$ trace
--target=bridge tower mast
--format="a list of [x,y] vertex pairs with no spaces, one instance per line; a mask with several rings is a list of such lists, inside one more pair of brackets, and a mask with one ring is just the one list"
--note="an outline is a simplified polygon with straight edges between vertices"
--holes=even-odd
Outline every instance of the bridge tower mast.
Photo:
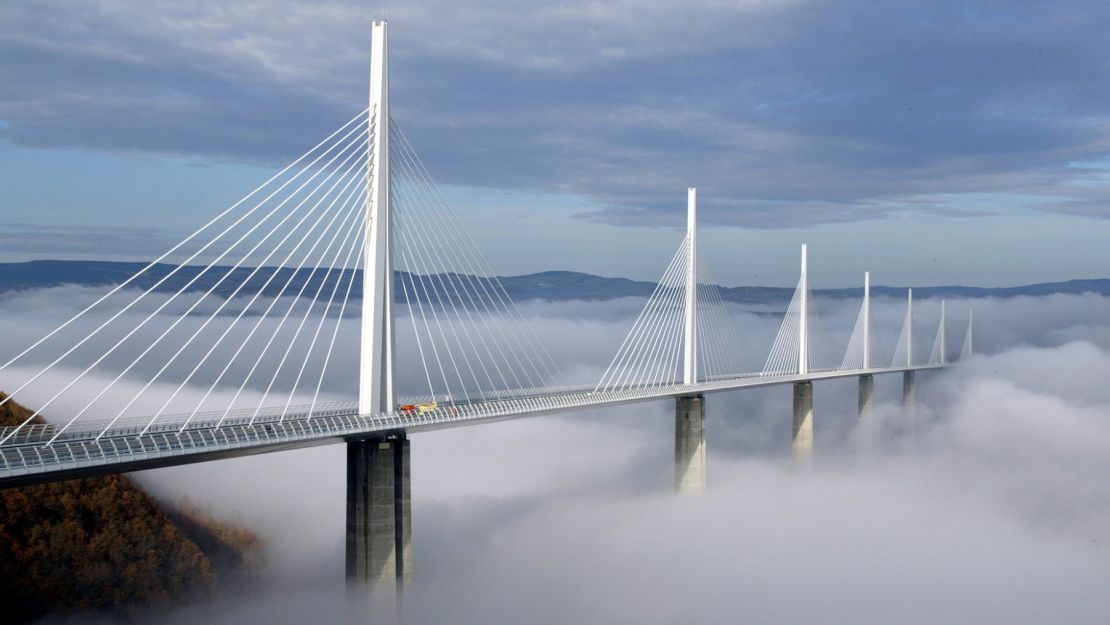
[[967,345],[967,355],[971,357],[974,353],[973,336],[974,312],[974,308],[972,305],[969,309],[969,315],[968,326],[965,340]]
[[367,179],[368,191],[366,215],[361,332],[359,411],[361,415],[376,414],[391,411],[394,405],[393,386],[394,353],[393,316],[394,298],[390,227],[389,90],[387,25],[385,21],[374,21],[373,26],[369,104],[369,122]]
[[912,367],[913,333],[913,295],[912,288],[907,289],[907,310],[906,333],[906,367]]
[[[912,287],[907,292],[906,342],[906,367],[913,367],[913,300]],[[915,408],[916,400],[916,387],[915,370],[906,370],[903,374],[903,407],[912,414]],[[914,424],[911,417],[910,425],[912,432]]]
[[808,298],[809,294],[807,268],[807,245],[803,242],[801,249],[800,307],[799,314],[799,374],[804,375],[808,373],[808,363],[809,359],[808,348],[808,309],[809,305]]
[[[862,319],[863,327],[863,350],[862,367],[864,371],[869,371],[871,366],[870,351],[870,315],[871,311],[870,288],[870,272],[865,272]],[[874,383],[874,378],[872,374],[866,373],[859,376],[857,421],[862,421],[870,411],[873,405]],[[864,453],[870,452],[866,448],[871,442],[866,438],[871,434],[868,430],[861,439],[861,444],[865,446]]]
[[871,310],[870,291],[870,273],[868,270],[865,275],[863,306],[863,369],[870,369],[870,314]]
[[940,336],[939,355],[940,363],[943,364],[946,362],[946,344],[947,340],[946,335],[946,301],[942,299],[941,306],[940,328],[939,331]]
[[[795,382],[794,387],[793,441],[792,446],[794,457],[804,465],[808,465],[812,458],[813,448],[813,406],[812,383],[807,380]],[[798,374],[803,376],[808,373],[809,356],[808,349],[808,313],[809,303],[807,246],[804,242],[801,247],[801,272],[800,285]]]
[[[696,493],[704,490],[706,479],[705,407],[703,394],[676,397],[675,462],[675,489],[681,493]],[[684,385],[697,383],[697,279],[696,214],[696,188],[688,187],[687,241],[688,245],[684,316],[684,356],[683,379]]]
[[[360,356],[359,411],[360,415],[375,415],[394,410],[394,288],[391,252],[389,71],[387,22],[373,21],[369,102],[367,189]],[[367,598],[371,592],[392,591],[399,595],[412,576],[411,505],[409,442],[404,432],[384,436],[349,440],[347,444],[347,496],[346,571],[349,587],[358,598]]]
[[697,382],[697,286],[698,282],[697,273],[696,216],[696,188],[690,187],[688,191],[688,207],[687,236],[688,242],[685,309],[684,340],[684,371],[683,382],[688,385]]

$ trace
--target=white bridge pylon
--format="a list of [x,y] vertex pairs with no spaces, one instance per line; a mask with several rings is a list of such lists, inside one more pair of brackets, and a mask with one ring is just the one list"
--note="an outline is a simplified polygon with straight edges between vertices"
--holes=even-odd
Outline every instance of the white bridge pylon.
[[840,366],[840,370],[867,369],[871,368],[871,303],[870,272],[865,272],[864,281],[863,301],[856,321],[843,359]]
[[[49,431],[45,444],[89,430],[99,438],[121,428],[141,434],[281,422],[290,414],[305,420],[347,398],[357,379],[359,415],[395,414],[408,401],[423,414],[441,404],[488,401],[522,395],[541,395],[563,386],[560,372],[469,236],[399,127],[389,118],[387,25],[375,22],[369,106],[284,169],[63,324],[0,365],[0,388],[14,391],[0,405],[17,398],[38,409],[16,427],[0,430],[0,446],[34,427]],[[42,414],[65,415],[48,427],[34,424]],[[359,364],[356,376],[342,352]]]
[[[678,383],[692,384],[732,377],[778,377],[802,375],[823,371],[873,371],[871,275],[865,272],[861,307],[842,359],[834,368],[821,360],[820,320],[808,279],[808,247],[802,243],[799,280],[762,370],[753,374],[743,368],[737,328],[717,286],[704,278],[708,273],[696,250],[696,192],[692,187],[688,192],[687,233],[656,287],[594,389],[594,393],[626,389],[662,387]],[[913,303],[909,288],[906,317],[890,368],[915,367],[912,348]],[[940,319],[932,351],[926,365],[948,364],[946,345],[947,339],[946,302],[942,301]],[[971,316],[961,358],[971,354]]]
[[394,405],[395,340],[394,335],[394,287],[392,257],[390,173],[388,43],[387,24],[383,21],[374,21],[372,29],[371,76],[367,114],[370,131],[367,141],[368,155],[366,174],[368,191],[366,204],[363,284],[360,332],[359,387],[359,414],[376,414],[390,411]]
[[820,347],[819,343],[815,344],[814,334],[820,335],[818,314],[809,285],[808,272],[808,245],[803,243],[801,247],[801,258],[799,280],[792,298],[785,312],[783,320],[761,372],[761,376],[791,375],[795,374],[804,375],[818,368],[815,356],[815,347]]
[[635,388],[659,387],[679,383],[689,384],[739,375],[744,371],[741,343],[734,323],[717,287],[697,252],[696,188],[689,188],[687,194],[687,228],[685,236],[653,292],[594,389],[598,392]]
[[[434,411],[441,402],[486,401],[522,393],[548,392],[562,383],[562,375],[457,219],[403,132],[389,114],[388,29],[384,21],[374,23],[369,114],[372,131],[369,143],[366,266],[363,301],[361,328],[359,413],[373,416],[396,411]],[[404,332],[409,364],[420,363],[412,374],[424,383],[410,387],[403,402],[397,401],[397,334]],[[404,315],[397,317],[397,304]]]

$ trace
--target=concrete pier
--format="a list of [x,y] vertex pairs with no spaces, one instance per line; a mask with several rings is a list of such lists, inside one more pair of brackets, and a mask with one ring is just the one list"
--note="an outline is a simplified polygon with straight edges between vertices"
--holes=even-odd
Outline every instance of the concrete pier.
[[705,490],[706,480],[706,453],[704,419],[704,396],[700,395],[676,397],[675,442],[675,490],[680,493],[697,493]]
[[808,463],[813,457],[813,408],[812,383],[807,381],[794,383],[793,402],[793,443],[792,448],[794,457],[803,462]]
[[859,376],[858,401],[858,407],[856,429],[855,433],[859,461],[868,462],[872,456],[877,426],[873,419],[867,418],[873,407],[874,397],[874,375],[867,374]]
[[903,405],[906,416],[906,428],[911,446],[916,446],[917,429],[918,429],[916,410],[916,380],[915,371],[905,371],[903,375]]
[[903,375],[903,404],[906,409],[911,411],[915,408],[916,400],[916,384],[915,371],[905,371]]
[[858,407],[858,411],[857,416],[858,420],[863,420],[873,407],[874,385],[874,376],[869,374],[859,376]]
[[399,594],[412,576],[411,507],[409,440],[402,434],[391,438],[348,441],[347,446],[347,505],[346,572],[349,587],[354,593],[365,594],[394,590]]

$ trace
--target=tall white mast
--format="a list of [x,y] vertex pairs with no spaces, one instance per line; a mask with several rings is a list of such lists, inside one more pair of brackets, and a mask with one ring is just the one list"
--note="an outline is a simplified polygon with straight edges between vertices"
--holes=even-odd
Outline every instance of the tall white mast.
[[387,24],[384,20],[373,22],[369,106],[369,124],[367,182],[368,187],[361,326],[359,414],[375,414],[392,410],[394,405],[393,390],[394,351],[393,320],[394,289],[391,256],[390,212],[389,111],[388,45]]
[[975,355],[975,305],[968,309],[968,333],[966,341],[968,345],[968,349],[967,351],[969,356]]
[[906,363],[907,367],[912,366],[913,328],[913,304],[912,287],[907,291],[907,313],[906,354]]
[[865,279],[863,305],[863,367],[865,370],[870,368],[870,272],[865,272]]
[[808,373],[808,301],[807,246],[804,242],[801,247],[800,311],[799,328],[799,374],[804,375]]
[[696,227],[696,189],[691,186],[688,190],[688,219],[687,228],[688,250],[686,284],[684,345],[684,371],[683,380],[685,384],[691,384],[697,382],[697,260]]
[[941,306],[940,327],[939,332],[940,338],[939,355],[941,364],[946,363],[946,301],[942,299]]

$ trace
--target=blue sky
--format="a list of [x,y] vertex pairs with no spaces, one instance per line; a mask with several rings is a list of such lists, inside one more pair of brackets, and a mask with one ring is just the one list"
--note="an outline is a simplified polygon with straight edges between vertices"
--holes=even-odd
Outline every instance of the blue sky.
[[387,12],[391,24],[392,110],[500,274],[562,268],[653,280],[661,272],[681,237],[686,186],[698,186],[703,250],[722,284],[793,284],[798,242],[810,242],[815,287],[855,285],[866,268],[883,284],[1007,284],[1110,275],[1110,62],[1104,50],[1110,7],[1104,2],[902,0],[867,2],[797,0],[541,2],[304,2],[290,0],[139,2],[19,0],[0,6],[0,195],[2,260],[37,258],[149,258],[231,203],[366,105],[370,21]]

